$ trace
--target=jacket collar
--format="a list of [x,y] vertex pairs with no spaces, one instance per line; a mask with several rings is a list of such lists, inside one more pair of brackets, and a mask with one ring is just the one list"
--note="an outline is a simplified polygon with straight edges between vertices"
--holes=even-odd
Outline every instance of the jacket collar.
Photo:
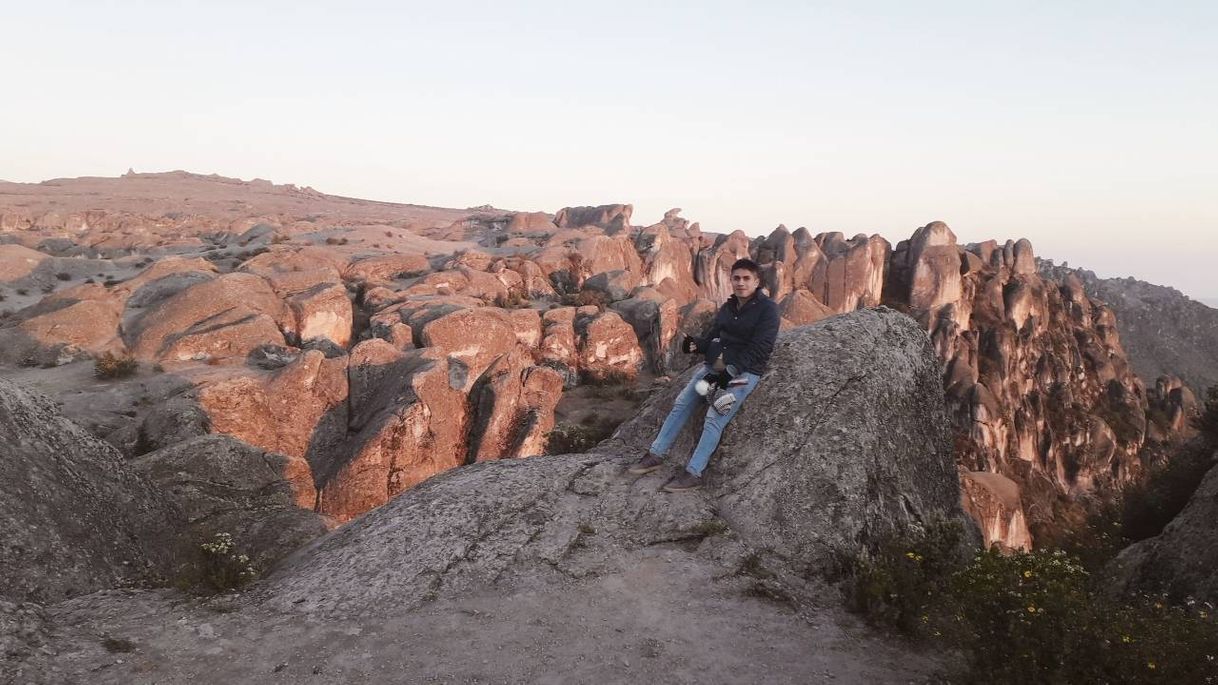
[[[758,287],[754,294],[746,304],[769,299],[767,295],[762,287]],[[734,293],[729,296],[728,301],[734,308],[739,309],[739,304],[737,296]]]

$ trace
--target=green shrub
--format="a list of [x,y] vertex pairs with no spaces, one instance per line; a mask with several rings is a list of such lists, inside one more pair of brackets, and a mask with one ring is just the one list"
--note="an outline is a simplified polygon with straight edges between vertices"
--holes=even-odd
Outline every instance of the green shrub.
[[214,535],[213,540],[200,546],[203,555],[201,580],[209,588],[217,592],[224,592],[242,587],[255,579],[258,576],[247,555],[239,553],[229,533],[222,532]]
[[854,562],[850,577],[848,603],[855,610],[867,615],[873,623],[894,628],[907,636],[919,636],[933,630],[931,617],[942,609],[938,600],[944,594],[952,573],[964,564],[959,555],[962,533],[959,523],[933,523],[920,530],[887,539],[874,552],[862,555]]
[[953,577],[949,589],[953,620],[947,627],[952,640],[962,647],[968,659],[971,675],[993,682],[1042,682],[1059,673],[1073,660],[1089,660],[1084,646],[1088,639],[1077,624],[1081,615],[1088,610],[1087,573],[1078,560],[1060,552],[1037,551],[1006,556],[993,552],[979,553],[970,565]]
[[1161,597],[1116,598],[1102,592],[1078,558],[1056,549],[1006,555],[993,551],[977,553],[969,564],[960,564],[949,538],[932,533],[914,533],[857,563],[852,585],[853,605],[879,626],[894,629],[918,639],[936,641],[944,650],[960,652],[967,670],[958,679],[963,682],[1006,683],[1218,683],[1218,631],[1210,605],[1190,601],[1174,607]]
[[118,356],[110,352],[106,352],[95,360],[94,373],[97,378],[110,380],[128,377],[134,375],[138,369],[138,363],[132,356]]

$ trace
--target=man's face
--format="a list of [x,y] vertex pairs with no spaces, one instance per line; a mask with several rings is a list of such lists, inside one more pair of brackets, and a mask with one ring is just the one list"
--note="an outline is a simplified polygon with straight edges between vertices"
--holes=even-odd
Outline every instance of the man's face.
[[734,294],[740,299],[747,299],[753,296],[760,284],[758,277],[751,270],[745,269],[736,269],[731,272],[731,281]]

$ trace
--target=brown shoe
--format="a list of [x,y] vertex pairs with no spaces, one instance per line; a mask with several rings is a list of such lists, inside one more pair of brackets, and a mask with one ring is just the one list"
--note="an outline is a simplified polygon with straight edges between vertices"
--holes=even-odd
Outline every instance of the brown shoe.
[[702,487],[702,478],[687,471],[683,470],[662,487],[662,491],[673,493],[694,490],[698,489]]
[[652,472],[658,469],[664,464],[664,458],[649,452],[637,463],[627,469],[627,473],[638,475],[644,475]]

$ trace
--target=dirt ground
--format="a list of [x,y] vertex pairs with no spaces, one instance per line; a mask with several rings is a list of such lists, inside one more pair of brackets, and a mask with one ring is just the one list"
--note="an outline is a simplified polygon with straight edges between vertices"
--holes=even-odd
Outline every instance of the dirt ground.
[[751,595],[738,579],[724,577],[721,569],[675,544],[651,548],[625,571],[545,589],[483,594],[428,603],[415,610],[382,618],[329,618],[268,612],[231,596],[200,600],[170,591],[109,591],[66,602],[47,610],[57,627],[46,649],[59,654],[43,654],[26,663],[13,682],[26,683],[499,683],[919,683],[936,681],[943,663],[887,638],[878,637],[830,601],[819,607],[802,606]]

